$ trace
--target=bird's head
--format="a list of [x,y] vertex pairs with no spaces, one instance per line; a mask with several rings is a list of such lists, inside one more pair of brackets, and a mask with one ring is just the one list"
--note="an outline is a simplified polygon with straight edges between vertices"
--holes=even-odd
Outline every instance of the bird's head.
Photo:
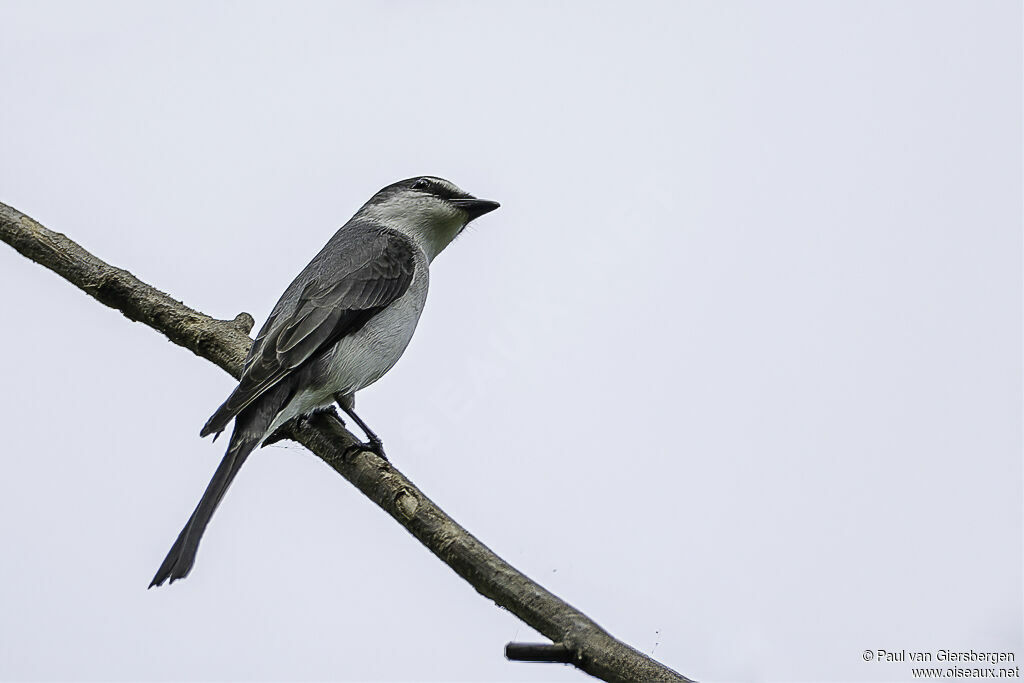
[[497,202],[477,198],[461,189],[448,180],[431,176],[419,176],[394,183],[377,192],[359,211],[355,217],[381,223],[410,237],[423,249],[430,261],[453,240],[469,222],[499,207]]

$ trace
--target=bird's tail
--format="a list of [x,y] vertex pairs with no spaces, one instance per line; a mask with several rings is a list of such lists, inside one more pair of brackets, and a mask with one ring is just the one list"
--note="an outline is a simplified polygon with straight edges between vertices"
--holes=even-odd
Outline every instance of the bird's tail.
[[168,579],[172,582],[188,575],[193,566],[199,543],[206,528],[214,512],[240,468],[254,448],[259,444],[260,438],[247,430],[241,430],[236,426],[229,447],[195,510],[182,530],[150,584],[150,588],[161,585]]

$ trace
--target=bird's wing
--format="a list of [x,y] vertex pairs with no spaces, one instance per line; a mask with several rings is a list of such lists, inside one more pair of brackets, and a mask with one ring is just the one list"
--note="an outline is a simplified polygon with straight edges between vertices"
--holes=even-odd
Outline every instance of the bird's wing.
[[[238,386],[200,431],[202,436],[222,431],[232,418],[306,362],[341,338],[358,330],[369,318],[404,294],[412,281],[414,268],[414,248],[407,239],[396,232],[369,232],[353,246],[350,241],[344,254],[332,254],[329,245],[291,285],[259,333],[246,360]],[[299,291],[294,300],[289,294]]]

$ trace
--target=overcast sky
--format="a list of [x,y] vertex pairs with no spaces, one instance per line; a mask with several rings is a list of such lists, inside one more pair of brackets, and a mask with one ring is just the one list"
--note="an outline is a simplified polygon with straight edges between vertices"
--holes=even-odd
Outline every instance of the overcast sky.
[[[377,189],[400,178],[433,173],[502,204],[435,261],[427,307],[408,353],[387,377],[360,395],[361,414],[383,438],[392,461],[440,505],[499,554],[642,651],[701,681],[909,681],[911,664],[864,662],[864,649],[1013,651],[1022,663],[1021,272],[1021,5],[1017,2],[708,2],[677,3],[0,3],[0,199],[190,305],[224,319],[248,310],[261,323],[281,292],[335,230]],[[539,638],[510,614],[495,608],[342,479],[297,445],[269,447],[251,457],[213,520],[190,578],[163,589],[145,589],[220,459],[224,444],[199,440],[198,430],[234,385],[229,376],[0,245],[0,423],[4,436],[0,502],[0,678],[30,680],[582,680],[568,667],[505,662],[504,643]]]

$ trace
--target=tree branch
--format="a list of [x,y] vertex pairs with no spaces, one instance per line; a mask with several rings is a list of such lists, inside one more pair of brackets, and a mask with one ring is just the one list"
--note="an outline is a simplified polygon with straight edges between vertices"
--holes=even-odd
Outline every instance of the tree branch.
[[[332,413],[321,413],[292,427],[287,435],[309,449],[365,494],[478,591],[556,643],[536,650],[560,657],[549,661],[567,661],[586,673],[607,681],[691,681],[616,639],[583,614],[505,562],[441,510],[391,464],[365,452],[346,458],[345,449],[357,442]],[[105,263],[62,234],[50,230],[5,204],[0,203],[0,238],[28,258],[52,270],[105,305],[166,335],[169,340],[218,365],[237,378],[252,341],[248,336],[254,319],[244,312],[231,321],[218,320],[194,310],[140,280],[127,271]]]

